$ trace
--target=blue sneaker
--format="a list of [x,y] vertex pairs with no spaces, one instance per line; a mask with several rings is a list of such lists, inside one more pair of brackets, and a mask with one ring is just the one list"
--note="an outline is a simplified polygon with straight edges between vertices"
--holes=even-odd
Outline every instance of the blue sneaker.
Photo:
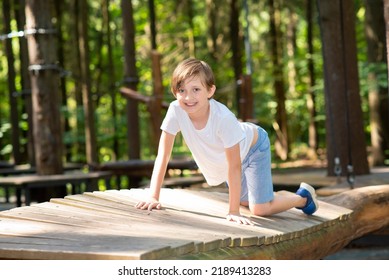
[[301,208],[297,207],[297,208],[302,210],[305,214],[310,215],[311,215],[318,210],[319,206],[314,188],[306,183],[302,182],[299,189],[297,190],[296,194],[301,196],[302,197],[307,198],[307,201],[305,206]]

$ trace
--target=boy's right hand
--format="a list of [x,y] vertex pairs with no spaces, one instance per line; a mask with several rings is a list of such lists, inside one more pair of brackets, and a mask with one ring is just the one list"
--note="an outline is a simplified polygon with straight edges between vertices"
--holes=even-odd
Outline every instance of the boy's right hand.
[[160,210],[161,208],[161,203],[157,200],[152,198],[148,201],[143,201],[139,202],[134,206],[139,209],[151,211],[152,209],[156,209]]
[[236,214],[229,213],[226,218],[229,221],[235,222],[239,224],[248,225],[255,225],[250,219],[243,216],[238,213]]

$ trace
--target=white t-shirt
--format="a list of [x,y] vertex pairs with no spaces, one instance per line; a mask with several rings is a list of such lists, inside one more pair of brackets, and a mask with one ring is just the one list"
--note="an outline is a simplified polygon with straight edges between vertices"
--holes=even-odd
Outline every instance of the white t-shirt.
[[243,161],[249,150],[254,136],[253,124],[249,123],[239,122],[233,113],[223,104],[211,98],[210,103],[210,114],[206,125],[202,130],[197,130],[193,125],[188,115],[180,106],[177,100],[172,102],[169,107],[160,129],[175,136],[180,130],[184,139],[191,152],[194,159],[209,185],[218,185],[227,181],[228,167],[225,153],[225,149],[233,146],[239,142],[240,148],[241,161]]

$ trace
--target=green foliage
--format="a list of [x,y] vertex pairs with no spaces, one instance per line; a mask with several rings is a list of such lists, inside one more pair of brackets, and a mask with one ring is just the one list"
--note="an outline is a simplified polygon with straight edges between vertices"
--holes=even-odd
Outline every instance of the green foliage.
[[[235,112],[237,111],[236,86],[232,64],[231,38],[229,32],[229,19],[230,7],[225,0],[205,1],[155,0],[157,40],[157,49],[162,55],[162,67],[164,91],[164,100],[169,102],[174,99],[170,91],[170,76],[175,66],[183,59],[193,55],[208,62],[214,70],[218,89],[215,98],[225,103]],[[119,93],[124,71],[122,20],[122,12],[119,0],[109,0],[110,25],[113,62],[113,71],[109,70],[107,27],[103,20],[102,7],[103,0],[93,0],[89,2],[89,29],[90,65],[98,145],[99,161],[106,161],[127,159],[127,137],[126,100]],[[307,52],[307,27],[305,1],[282,1],[280,19],[282,60],[285,88],[287,98],[286,105],[290,135],[293,150],[291,154],[298,156],[307,150],[309,115],[307,107],[307,95],[309,91],[308,60],[312,58],[315,69],[316,82],[313,90],[317,114],[316,119],[319,135],[319,147],[325,147],[325,112],[320,34],[319,27],[314,23],[314,52],[311,58]],[[269,33],[269,9],[266,1],[249,1],[250,8],[249,21],[252,58],[243,55],[243,64],[251,58],[253,68],[252,79],[252,88],[254,95],[254,116],[259,124],[267,130],[273,140],[275,136],[273,127],[277,106],[274,95],[274,82]],[[70,129],[63,133],[64,144],[70,151],[72,161],[85,161],[85,152],[84,117],[79,86],[80,78],[77,67],[78,58],[74,17],[73,1],[64,0],[61,33],[64,42],[63,46],[65,59],[63,68],[69,72],[66,78],[66,105],[62,106],[62,123],[68,122]],[[151,48],[149,11],[145,1],[132,1],[136,31],[136,62],[139,79],[138,91],[145,95],[152,95],[153,87],[150,56]],[[366,62],[366,45],[363,28],[363,10],[360,1],[356,1],[358,55],[361,80],[361,93],[365,115],[365,121],[368,125],[368,110],[367,93],[370,86],[367,76],[372,71],[378,73],[377,80],[380,86],[387,87],[387,79],[386,64],[371,65]],[[7,81],[7,64],[3,42],[0,42],[0,129],[1,157],[9,159],[12,148],[10,135],[8,90]],[[150,117],[146,107],[140,103],[139,110],[142,158],[154,158],[156,154],[150,122]],[[296,16],[294,31],[294,55],[289,54],[286,49],[288,28],[292,23],[292,15]],[[174,156],[188,156],[189,152],[179,135],[173,151]],[[17,75],[17,88],[21,89],[20,63],[16,58]],[[210,39],[211,24],[213,24],[217,35],[212,49]],[[290,65],[294,66],[294,90],[289,83]],[[20,128],[23,132],[28,130],[25,113],[20,121]],[[242,9],[240,18],[242,35],[246,24]],[[118,154],[112,149],[115,138],[119,144]],[[15,58],[19,57],[19,50],[15,39]],[[212,16],[210,16],[208,2],[213,4]],[[117,115],[113,116],[112,105],[117,109]],[[21,139],[22,143],[26,143],[26,139]],[[191,45],[193,37],[195,45]],[[114,96],[116,104],[112,104]],[[22,108],[22,100],[18,99]]]

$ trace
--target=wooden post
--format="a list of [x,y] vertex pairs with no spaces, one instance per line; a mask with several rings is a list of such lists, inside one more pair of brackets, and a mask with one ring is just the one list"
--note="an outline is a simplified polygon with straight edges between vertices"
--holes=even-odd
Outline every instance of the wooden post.
[[327,170],[329,176],[335,175],[334,168],[336,165],[334,159],[339,157],[342,171],[342,175],[349,175],[349,171],[350,162],[356,175],[369,173],[369,168],[367,158],[366,141],[363,124],[358,73],[355,31],[355,14],[353,0],[346,0],[328,1],[320,0],[318,3],[320,15],[323,49],[325,79],[327,148],[328,165]]

